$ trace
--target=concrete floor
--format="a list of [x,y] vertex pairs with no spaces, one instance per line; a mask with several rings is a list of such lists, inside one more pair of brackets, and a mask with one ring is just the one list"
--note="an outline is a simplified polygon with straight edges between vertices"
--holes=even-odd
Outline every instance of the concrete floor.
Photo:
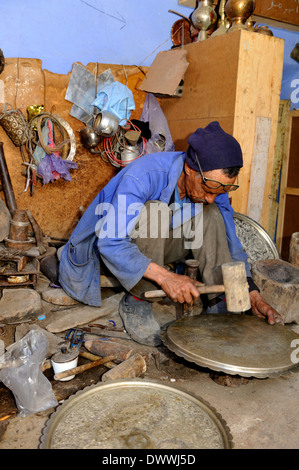
[[[147,352],[160,352],[162,359],[158,368],[152,357],[147,362],[147,370],[142,378],[148,380],[154,380],[180,388],[209,403],[221,416],[228,426],[233,439],[233,445],[235,449],[297,449],[299,445],[299,410],[298,401],[299,379],[299,369],[296,368],[281,377],[262,379],[250,378],[247,382],[237,386],[228,386],[220,385],[212,379],[210,370],[201,368],[178,357],[162,346],[161,348],[145,348]],[[23,418],[18,415],[11,392],[2,388],[0,383],[0,405],[1,417],[6,411],[15,413],[7,419],[0,421],[0,449],[38,449],[42,432],[49,417],[54,410],[52,409],[37,413]],[[62,402],[73,394],[89,385],[97,383],[100,379],[101,374],[106,371],[105,367],[101,366],[77,376],[72,380],[67,382],[55,382],[51,369],[45,372],[53,387],[54,392],[58,401]],[[160,323],[175,318],[173,309],[160,310],[156,308],[155,312]],[[135,350],[140,351],[140,346],[133,342]],[[294,326],[295,331],[299,327]]]

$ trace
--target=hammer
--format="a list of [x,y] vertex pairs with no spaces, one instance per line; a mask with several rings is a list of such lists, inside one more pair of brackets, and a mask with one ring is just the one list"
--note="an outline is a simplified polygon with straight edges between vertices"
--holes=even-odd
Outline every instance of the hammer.
[[[245,262],[232,262],[230,263],[226,263],[221,266],[223,279],[223,285],[214,285],[208,286],[204,285],[196,286],[200,294],[225,293],[228,312],[240,313],[249,310],[251,306],[245,266]],[[148,291],[144,293],[144,298],[167,297],[166,293],[162,290],[154,290],[152,291]]]

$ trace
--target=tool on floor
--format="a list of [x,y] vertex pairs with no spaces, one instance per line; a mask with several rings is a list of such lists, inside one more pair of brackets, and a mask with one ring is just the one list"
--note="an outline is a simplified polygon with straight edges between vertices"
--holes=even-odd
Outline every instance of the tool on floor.
[[143,356],[136,352],[135,354],[115,367],[109,370],[103,374],[101,378],[102,382],[104,382],[122,379],[131,379],[139,377],[146,372],[147,369],[146,362]]
[[5,198],[8,209],[11,215],[12,217],[16,208],[17,210],[17,205],[12,185],[5,158],[3,147],[3,142],[0,142],[0,177]]
[[81,373],[92,368],[108,363],[116,359],[116,356],[111,355],[100,359],[97,361],[95,361],[79,366],[73,368],[59,373],[54,375],[54,379],[57,380],[69,379],[69,378]]
[[83,329],[71,328],[65,336],[65,340],[69,341],[68,342],[68,349],[69,349],[77,348],[79,351],[84,341],[84,333]]
[[131,340],[131,338],[126,332],[123,328],[120,328],[112,327],[100,324],[91,324],[87,326],[89,327],[81,327],[84,332],[92,334],[98,336],[104,336],[124,339]]
[[[51,361],[53,369],[55,374],[54,378],[61,373],[67,371],[72,370],[77,367],[79,352],[76,348],[69,348],[65,345],[61,350],[52,356]],[[75,376],[72,374],[68,374],[66,378],[63,377],[56,379],[64,381],[71,380]]]
[[[97,356],[86,351],[81,350],[79,354],[80,357],[83,357],[90,360],[91,361],[97,361],[99,358],[99,356]],[[116,365],[118,365],[113,362],[107,362],[106,364],[105,362],[105,367],[110,368],[116,367]]]
[[[245,263],[241,262],[234,262],[230,263],[226,263],[222,265],[223,285],[214,285],[208,286],[204,285],[196,286],[200,294],[225,293],[227,306],[227,310],[231,312],[243,312],[251,308],[248,285],[246,276]],[[162,290],[156,290],[152,291],[144,292],[144,299],[153,298],[166,297],[166,293]]]
[[38,247],[41,256],[43,254],[47,252],[47,247],[45,244],[43,239],[44,235],[41,228],[40,227],[34,217],[28,209],[27,208],[26,213],[28,218],[32,226],[34,233],[37,247]]

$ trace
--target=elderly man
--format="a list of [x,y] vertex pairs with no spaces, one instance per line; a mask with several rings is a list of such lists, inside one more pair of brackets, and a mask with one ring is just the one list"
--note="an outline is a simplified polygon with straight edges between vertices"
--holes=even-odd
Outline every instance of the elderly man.
[[[68,294],[81,302],[96,306],[101,306],[100,276],[101,270],[106,270],[117,278],[127,292],[120,303],[119,312],[128,333],[138,343],[158,346],[160,329],[153,315],[151,302],[144,300],[143,293],[160,287],[172,301],[181,303],[190,302],[199,297],[197,281],[168,269],[168,265],[190,257],[198,260],[201,279],[206,285],[222,282],[219,277],[220,267],[223,263],[234,261],[244,261],[246,268],[253,314],[267,319],[268,323],[283,322],[279,314],[264,301],[252,279],[246,255],[236,235],[233,217],[233,210],[229,203],[228,192],[238,189],[237,176],[243,164],[240,144],[215,121],[193,133],[189,139],[187,152],[175,152],[151,154],[138,159],[121,170],[96,197],[82,217],[61,254],[60,267],[60,283]],[[206,313],[225,311],[225,300],[221,297],[215,299],[210,294]]]

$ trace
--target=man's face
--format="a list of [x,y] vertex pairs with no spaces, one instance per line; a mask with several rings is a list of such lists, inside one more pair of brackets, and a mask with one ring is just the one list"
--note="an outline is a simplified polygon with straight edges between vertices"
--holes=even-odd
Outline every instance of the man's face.
[[[203,182],[203,179],[200,173],[192,169],[186,164],[185,170],[186,176],[185,181],[185,185],[186,195],[194,202],[198,203],[209,204],[213,203],[217,195],[225,193],[224,189],[222,187],[215,189],[208,188]],[[234,184],[236,180],[236,177],[231,178],[224,174],[220,168],[215,170],[204,172],[204,176],[210,179],[215,180],[223,184]],[[209,186],[213,186],[213,182],[209,182]]]

